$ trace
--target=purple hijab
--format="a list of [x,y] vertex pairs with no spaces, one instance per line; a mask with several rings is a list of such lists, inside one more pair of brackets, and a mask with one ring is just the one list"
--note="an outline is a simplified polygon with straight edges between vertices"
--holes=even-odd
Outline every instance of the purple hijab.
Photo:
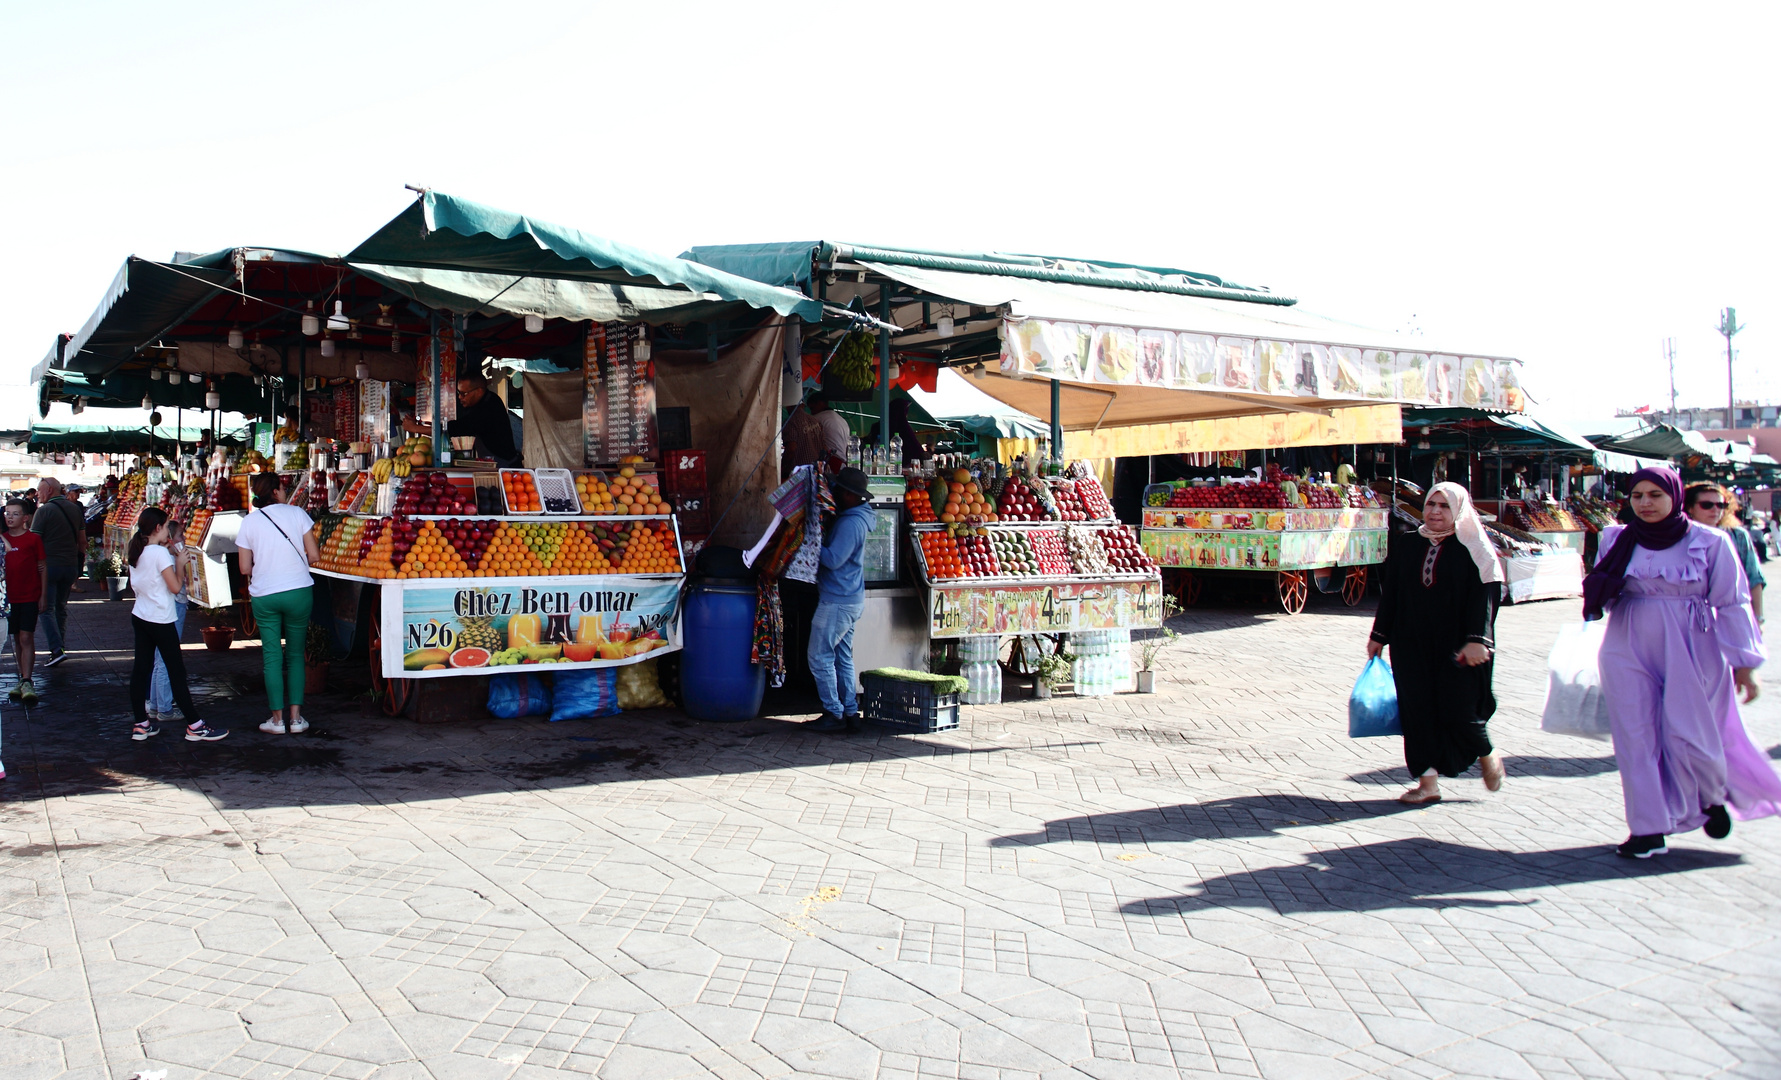
[[1688,534],[1690,521],[1684,510],[1684,492],[1681,478],[1675,470],[1667,467],[1644,468],[1633,474],[1628,491],[1642,481],[1650,481],[1672,497],[1672,510],[1669,516],[1655,523],[1645,522],[1634,514],[1610,550],[1598,556],[1594,569],[1583,580],[1585,620],[1601,619],[1606,605],[1618,597],[1623,587],[1625,572],[1637,547],[1663,551],[1681,540]]

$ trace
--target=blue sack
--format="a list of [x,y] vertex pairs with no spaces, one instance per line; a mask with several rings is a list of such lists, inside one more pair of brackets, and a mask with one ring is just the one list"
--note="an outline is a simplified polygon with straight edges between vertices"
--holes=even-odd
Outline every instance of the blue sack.
[[622,711],[618,703],[617,672],[615,668],[566,671],[554,673],[554,706],[549,719],[556,721],[591,718],[616,715]]
[[1391,669],[1379,655],[1371,658],[1353,687],[1349,703],[1349,734],[1351,738],[1402,735],[1394,678]]
[[541,675],[525,674],[491,676],[489,688],[488,711],[498,718],[513,718],[549,715],[552,710],[553,700],[549,681]]

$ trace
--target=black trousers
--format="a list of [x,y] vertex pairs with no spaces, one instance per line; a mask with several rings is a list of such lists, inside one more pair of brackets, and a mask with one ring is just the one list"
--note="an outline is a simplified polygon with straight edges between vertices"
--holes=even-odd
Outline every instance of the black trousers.
[[147,723],[146,704],[152,678],[154,657],[158,650],[167,670],[171,689],[175,702],[190,724],[198,723],[199,714],[189,692],[186,670],[182,659],[179,638],[173,623],[157,623],[146,621],[132,614],[131,621],[134,633],[134,657],[130,685],[131,703],[136,723]]

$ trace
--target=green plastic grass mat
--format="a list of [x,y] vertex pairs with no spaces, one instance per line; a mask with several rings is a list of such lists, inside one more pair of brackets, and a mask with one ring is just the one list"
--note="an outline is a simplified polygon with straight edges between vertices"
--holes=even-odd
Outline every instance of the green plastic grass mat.
[[950,676],[897,668],[878,668],[863,674],[897,681],[929,685],[936,694],[954,694],[963,693],[968,687],[968,681],[960,676]]

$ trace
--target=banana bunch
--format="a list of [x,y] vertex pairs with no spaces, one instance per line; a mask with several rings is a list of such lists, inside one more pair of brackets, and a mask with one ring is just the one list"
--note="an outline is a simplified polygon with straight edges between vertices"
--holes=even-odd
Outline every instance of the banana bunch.
[[373,480],[379,484],[386,483],[394,473],[395,462],[389,458],[381,458],[373,462],[370,469]]
[[877,383],[877,374],[874,353],[874,336],[863,332],[855,332],[848,335],[837,350],[832,365],[846,390],[861,391],[872,389]]
[[413,468],[411,461],[408,457],[400,457],[394,460],[392,471],[392,476],[399,478],[404,478],[411,475]]

